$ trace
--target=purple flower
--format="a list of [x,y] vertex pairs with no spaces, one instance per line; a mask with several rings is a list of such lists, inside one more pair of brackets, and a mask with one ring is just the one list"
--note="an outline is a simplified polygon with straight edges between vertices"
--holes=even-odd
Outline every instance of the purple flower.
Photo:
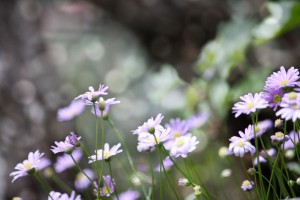
[[[74,184],[76,189],[80,190],[84,190],[84,189],[88,188],[88,187],[90,184],[91,183],[89,179],[81,172],[80,172],[76,175]],[[88,177],[90,177],[90,179],[94,179],[95,177],[95,176],[94,172],[90,169],[85,169],[83,170]]]
[[254,95],[250,93],[247,93],[249,94],[240,97],[240,99],[243,101],[235,103],[233,108],[233,113],[237,113],[235,115],[235,117],[237,117],[242,114],[246,114],[248,115],[252,112],[256,112],[257,109],[262,109],[267,107],[268,105],[267,101],[262,98],[262,93],[255,93]]
[[249,141],[244,138],[235,136],[234,136],[229,139],[230,143],[231,142],[229,146],[229,151],[235,154],[235,156],[242,157],[243,157],[245,153],[250,152],[252,156],[255,152],[255,148]]
[[244,133],[241,131],[238,132],[241,137],[242,138],[246,140],[247,141],[251,140],[254,136],[254,130],[252,125],[247,125],[249,126],[245,129]]
[[[75,164],[70,155],[66,154],[63,155],[58,157],[57,158],[55,165],[54,163],[54,168],[57,173],[60,173],[74,166]],[[77,163],[78,163],[82,156],[82,154],[81,150],[77,149],[72,152],[72,155]]]
[[154,120],[152,116],[147,122],[146,122],[141,126],[140,126],[135,130],[131,131],[134,133],[132,134],[138,134],[147,132],[150,133],[154,133],[156,128],[162,125],[160,125],[160,124],[162,120],[165,117],[161,115],[163,114],[158,114]]
[[[126,191],[121,193],[120,195],[119,193],[119,197],[118,200],[135,200],[139,198],[140,197],[140,193],[137,191],[135,191],[130,189]],[[117,200],[117,198],[115,197],[112,199]]]
[[80,146],[80,142],[78,141],[82,138],[80,137],[78,137],[74,132],[70,132],[70,134],[66,137],[65,142],[66,142],[72,145],[77,147]]
[[208,114],[195,114],[186,120],[188,128],[189,128],[189,130],[197,128],[203,125],[207,120],[209,116]]
[[[163,163],[165,170],[167,170],[171,168],[172,165],[173,167],[173,163],[169,157],[168,157],[164,159],[163,162]],[[155,171],[160,172],[160,165],[158,165],[155,169]],[[163,171],[163,168],[162,169]]]
[[111,105],[115,104],[119,104],[120,102],[121,101],[116,101],[115,98],[111,98],[106,100],[104,100],[101,96],[99,100],[95,102],[96,112],[94,107],[92,107],[92,110],[91,110],[93,114],[98,116],[99,117],[107,116]]
[[155,130],[154,134],[151,134],[147,132],[141,133],[139,135],[138,140],[138,144],[137,148],[139,152],[150,150],[154,149],[157,144],[163,143],[167,141],[171,138],[171,133],[169,128],[165,129],[161,126]]
[[110,150],[109,145],[110,144],[106,143],[104,145],[104,151],[101,149],[96,151],[97,156],[95,155],[90,156],[89,159],[89,163],[95,162],[96,160],[96,156],[98,160],[103,160],[103,157],[105,161],[106,160],[111,159],[109,158],[117,154],[122,152],[124,150],[120,149],[119,151],[119,149],[121,145],[119,142],[118,144],[113,146]]
[[59,192],[51,191],[49,195],[48,200],[81,200],[81,196],[80,195],[76,196],[74,191],[73,190],[70,196],[67,195],[69,194],[63,193],[63,194]]
[[71,104],[66,107],[59,109],[57,113],[57,120],[60,121],[67,121],[71,120],[75,117],[81,114],[83,111],[85,107],[85,104],[84,104],[80,101],[75,100],[71,102]]
[[276,116],[281,116],[282,119],[288,120],[292,119],[293,122],[300,118],[300,93],[291,92],[289,93],[284,95],[282,102],[280,105],[282,108],[278,111],[276,112]]
[[243,191],[248,191],[252,189],[254,184],[254,182],[253,181],[245,180],[244,180],[241,187]]
[[171,119],[170,122],[165,125],[165,127],[170,128],[171,134],[173,138],[174,138],[187,134],[187,133],[189,129],[189,127],[187,121],[179,119],[180,118],[175,118],[177,119]]
[[289,149],[293,149],[295,145],[296,143],[296,146],[299,142],[300,135],[300,131],[297,131],[299,132],[295,134],[294,130],[293,132],[292,130],[289,135],[290,140],[289,140],[285,142],[281,145],[281,148],[284,148],[285,150]]
[[272,127],[273,125],[272,120],[267,119],[262,121],[261,121],[257,123],[257,124],[254,128],[256,137],[258,137],[264,134],[267,130],[268,129]]
[[82,94],[75,98],[76,99],[81,99],[83,103],[87,104],[88,105],[94,104],[92,103],[98,100],[98,98],[102,95],[107,95],[106,89],[107,91],[108,87],[104,85],[103,84],[102,86],[100,83],[99,88],[96,92],[95,89],[91,86],[89,86],[89,91],[83,94]]
[[191,185],[191,184],[188,179],[184,178],[179,178],[178,183],[179,186],[187,186]]
[[[102,180],[100,184],[100,195],[103,196],[107,196],[107,197],[111,195],[114,191],[114,179],[113,181],[109,175],[106,176],[104,176],[103,175]],[[96,181],[95,184],[96,188],[98,188],[97,183]]]
[[299,78],[299,74],[298,69],[296,69],[293,67],[292,67],[286,72],[285,68],[282,66],[281,65],[280,70],[281,71],[275,72],[269,77],[267,79],[265,87],[270,88],[277,89],[287,87],[292,87],[297,85],[297,81]]
[[282,98],[284,94],[282,89],[280,88],[276,89],[272,88],[265,88],[265,92],[263,92],[262,97],[264,99],[268,102],[269,107],[273,108],[274,112],[280,104],[282,100]]
[[258,163],[258,162],[262,163],[266,163],[267,161],[266,159],[268,156],[272,158],[273,157],[276,155],[276,150],[273,148],[270,149],[266,151],[262,150],[261,152],[260,150],[259,156],[254,158],[253,164],[256,166]]
[[64,141],[60,141],[60,142],[55,141],[55,145],[57,146],[51,146],[52,148],[51,150],[54,154],[62,152],[70,154],[71,153],[72,153],[74,147],[73,145],[69,143]]
[[277,144],[282,142],[285,141],[285,142],[289,140],[290,139],[289,136],[285,135],[281,132],[276,132],[275,134],[270,136],[270,138],[273,144]]
[[190,134],[186,134],[186,135],[175,138],[175,140],[173,140],[165,145],[165,148],[169,150],[171,156],[178,157],[180,156],[184,158],[187,157],[187,153],[194,151],[196,148],[196,146],[199,142],[196,137],[197,136],[193,136]]
[[28,158],[21,163],[17,164],[15,167],[15,171],[9,175],[14,177],[12,181],[13,182],[17,179],[21,177],[26,176],[29,174],[31,174],[35,173],[36,170],[40,170],[46,167],[50,164],[50,161],[48,160],[43,159],[42,157],[44,154],[45,153],[40,153],[39,150],[38,150],[33,153],[34,152],[30,152],[28,155]]

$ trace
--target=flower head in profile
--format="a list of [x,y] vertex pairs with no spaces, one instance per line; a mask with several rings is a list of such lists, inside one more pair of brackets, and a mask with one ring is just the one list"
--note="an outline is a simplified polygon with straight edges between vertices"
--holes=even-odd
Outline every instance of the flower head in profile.
[[21,163],[17,164],[15,168],[16,171],[13,172],[9,175],[14,177],[12,181],[13,182],[17,179],[21,177],[26,176],[30,174],[33,174],[37,171],[41,170],[49,165],[50,165],[50,161],[43,158],[41,157],[45,154],[44,153],[40,153],[38,149],[37,151],[33,152],[31,152],[28,154],[28,158]]
[[81,99],[83,103],[88,104],[86,105],[90,105],[94,103],[93,102],[97,101],[100,96],[103,95],[107,95],[106,89],[107,91],[108,87],[107,86],[100,84],[99,87],[99,89],[95,91],[95,89],[91,86],[89,86],[89,91],[85,92],[87,93],[82,94],[75,98],[76,99]]
[[[87,186],[89,186],[91,182],[90,181],[82,172],[80,172],[76,175],[74,184],[76,189],[80,190],[84,190],[85,189],[89,187]],[[90,179],[94,179],[95,177],[95,176],[94,172],[90,169],[89,170],[88,168],[83,170],[85,174],[89,177],[90,177]]]
[[187,153],[194,151],[196,148],[196,146],[199,142],[196,137],[197,136],[192,136],[191,134],[187,134],[183,136],[181,136],[176,138],[170,142],[166,143],[165,148],[169,150],[171,156],[178,157],[180,156],[184,158],[187,157]]
[[126,191],[121,193],[118,198],[114,197],[113,200],[136,200],[140,197],[140,193],[137,191],[129,189],[129,190]]
[[234,136],[229,139],[230,143],[231,142],[229,146],[229,151],[235,154],[235,156],[242,157],[243,157],[245,153],[250,152],[252,156],[255,152],[256,151],[254,146],[247,140],[246,139],[241,137]]
[[110,144],[106,143],[104,145],[104,151],[101,149],[96,151],[97,156],[95,155],[90,156],[89,159],[89,163],[91,163],[97,161],[96,158],[99,160],[107,160],[111,158],[113,156],[117,154],[122,152],[124,150],[120,149],[119,149],[121,145],[120,143],[116,145],[115,145],[110,149],[109,145]]
[[285,142],[281,145],[281,148],[284,148],[285,150],[289,149],[293,149],[299,142],[300,135],[300,131],[296,132],[296,133],[293,131],[291,131],[288,136],[289,138],[289,140]]
[[62,152],[64,153],[71,154],[74,148],[80,146],[80,142],[79,141],[81,138],[82,137],[78,137],[74,132],[70,132],[70,134],[66,137],[64,141],[58,141],[60,142],[55,141],[55,145],[57,146],[51,146],[52,148],[51,150],[54,154]]
[[80,146],[80,142],[78,141],[82,138],[80,137],[78,137],[74,132],[70,132],[70,134],[66,137],[65,142],[66,142],[74,146],[75,147],[76,145],[76,147]]
[[152,116],[149,120],[148,118],[148,121],[143,123],[143,125],[138,127],[137,129],[132,131],[134,135],[135,134],[145,133],[154,133],[156,128],[161,126],[161,122],[164,117],[162,114],[158,114],[155,118],[155,120]]
[[[173,163],[170,159],[169,157],[165,158],[165,160],[164,158],[163,163],[165,170],[169,170],[173,165]],[[160,172],[161,168],[163,171],[163,169],[159,164],[157,167],[156,165],[155,171]]]
[[235,113],[235,117],[237,117],[242,114],[246,114],[248,115],[251,113],[256,112],[257,109],[262,109],[267,107],[268,105],[267,101],[262,98],[262,93],[255,93],[254,95],[251,93],[247,93],[249,94],[240,97],[240,99],[243,101],[235,103],[233,108],[233,113]]
[[291,120],[294,122],[298,119],[300,119],[300,93],[291,92],[284,95],[282,102],[280,105],[280,110],[276,112],[276,116],[281,116],[281,118],[287,120]]
[[[75,166],[75,164],[73,160],[70,155],[66,154],[61,155],[63,156],[58,156],[56,162],[55,164],[54,162],[54,168],[57,173],[60,173],[74,166]],[[73,157],[77,163],[79,162],[82,156],[82,153],[80,149],[76,149],[71,153]]]
[[258,137],[264,134],[267,130],[273,126],[272,120],[268,119],[261,121],[258,122],[256,126],[254,126],[255,136]]
[[76,196],[74,191],[72,191],[70,197],[68,194],[64,193],[62,193],[58,192],[52,191],[49,193],[48,200],[81,200],[81,196],[79,195]]
[[266,158],[268,157],[273,158],[276,154],[277,151],[273,148],[269,149],[265,151],[264,150],[260,151],[259,156],[254,158],[253,164],[256,166],[259,163],[257,162],[261,163],[265,163],[267,162]]
[[285,141],[285,142],[289,140],[290,139],[289,136],[285,135],[281,132],[276,132],[275,134],[270,136],[270,138],[273,144],[277,144],[282,142]]
[[276,89],[288,87],[292,87],[297,85],[297,81],[299,78],[299,71],[293,67],[289,68],[287,72],[283,66],[281,66],[279,71],[275,72],[269,77],[267,79],[265,87],[270,88]]
[[[110,106],[114,104],[119,104],[120,102],[121,101],[116,101],[115,98],[111,98],[106,100],[104,100],[101,96],[98,101],[95,102],[95,108],[93,106],[91,112],[95,115],[97,115],[99,117],[107,117],[110,109]],[[96,108],[96,110],[94,109]]]
[[241,187],[243,191],[248,191],[252,190],[253,186],[254,186],[254,182],[253,181],[245,180],[244,180]]
[[62,108],[60,108],[57,112],[57,120],[60,121],[67,121],[71,120],[82,113],[84,110],[85,106],[82,102],[78,100],[75,100],[71,102],[71,104],[66,107]]

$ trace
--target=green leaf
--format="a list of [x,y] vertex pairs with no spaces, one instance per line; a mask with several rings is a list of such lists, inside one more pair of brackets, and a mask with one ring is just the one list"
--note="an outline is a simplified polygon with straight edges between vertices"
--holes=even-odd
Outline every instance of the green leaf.
[[275,2],[270,2],[266,5],[270,13],[270,17],[269,15],[258,27],[253,30],[253,35],[255,38],[255,43],[257,44],[261,44],[282,34],[300,25],[300,4],[299,2],[291,1],[282,1],[284,2],[273,3]]

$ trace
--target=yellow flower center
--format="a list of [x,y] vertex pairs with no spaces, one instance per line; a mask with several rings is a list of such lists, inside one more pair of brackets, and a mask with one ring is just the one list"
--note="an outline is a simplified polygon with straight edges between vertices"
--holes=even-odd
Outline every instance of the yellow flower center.
[[27,163],[24,165],[24,169],[26,169],[27,170],[32,168],[32,163]]
[[85,177],[83,173],[82,174],[81,172],[77,174],[75,179],[77,180],[81,180]]
[[242,184],[242,186],[246,186],[246,187],[251,185],[250,181],[248,180],[244,180]]
[[244,140],[240,140],[236,142],[236,145],[240,147],[244,147],[245,145],[245,141]]
[[257,126],[256,125],[254,129],[255,133],[256,133],[260,131],[260,128]]
[[280,103],[282,99],[280,95],[276,94],[275,96],[274,94],[273,101],[275,103]]
[[109,194],[110,194],[110,190],[109,187],[104,187],[106,188],[102,188],[104,189],[102,190],[104,194],[104,195]]
[[184,144],[183,140],[176,140],[175,144],[176,144],[177,147],[179,147],[183,145]]
[[291,100],[295,100],[297,98],[297,94],[295,92],[292,92],[288,93],[288,99]]
[[110,152],[108,151],[104,151],[103,155],[105,159],[106,158],[110,156]]
[[275,122],[275,127],[280,126],[282,124],[282,120],[280,119],[276,119]]
[[156,145],[157,144],[160,142],[160,137],[156,136],[153,137],[153,141]]
[[246,107],[246,108],[250,109],[254,107],[254,103],[252,102],[251,102],[247,104]]
[[275,135],[276,138],[279,139],[285,136],[284,135],[282,132],[276,132]]
[[180,132],[176,131],[175,133],[174,131],[173,137],[176,138],[180,136],[181,136]]
[[281,82],[280,80],[280,84],[283,88],[284,87],[288,84],[288,80],[282,80]]

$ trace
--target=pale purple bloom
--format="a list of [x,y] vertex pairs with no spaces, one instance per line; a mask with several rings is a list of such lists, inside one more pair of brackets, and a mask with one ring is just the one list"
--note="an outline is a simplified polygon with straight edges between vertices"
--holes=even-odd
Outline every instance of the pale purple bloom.
[[89,86],[89,91],[83,94],[82,94],[75,98],[76,99],[81,99],[83,103],[90,105],[94,103],[93,102],[97,101],[100,96],[103,95],[107,95],[106,89],[107,91],[108,87],[104,85],[103,84],[102,86],[100,83],[99,88],[96,92],[95,89],[91,86]]
[[[124,150],[120,149],[119,151],[119,149],[121,145],[119,142],[116,146],[115,144],[110,150],[109,144],[107,143],[105,143],[104,146],[104,151],[101,149],[100,149],[94,152],[97,154],[97,159],[99,160],[103,160],[104,157],[104,160],[106,160],[115,155],[122,152]],[[96,155],[93,155],[89,157],[89,163],[95,162],[96,160]],[[103,155],[103,158],[102,157]]]
[[255,152],[255,147],[248,141],[245,138],[234,136],[229,139],[230,143],[231,142],[229,146],[229,151],[235,154],[235,156],[242,157],[243,157],[245,153],[250,152],[252,156]]
[[[63,154],[62,156],[58,156],[55,165],[54,163],[54,168],[57,173],[60,173],[76,165],[69,154]],[[82,156],[82,154],[81,150],[77,149],[73,151],[72,154],[73,157],[77,163],[79,162]]]
[[169,150],[171,156],[178,157],[180,156],[184,158],[187,157],[187,153],[194,151],[196,148],[196,146],[199,142],[196,137],[197,136],[192,136],[192,135],[188,133],[188,134],[176,138],[170,142],[168,142],[165,146],[165,148]]
[[41,157],[45,154],[44,153],[40,153],[38,149],[37,151],[33,152],[31,152],[28,154],[28,158],[21,163],[17,164],[14,169],[17,170],[13,172],[9,175],[14,177],[12,181],[13,182],[17,179],[19,178],[35,172],[35,170],[41,170],[46,167],[50,164],[50,163],[49,159],[48,161]]
[[165,126],[165,127],[170,128],[171,134],[173,138],[174,138],[187,134],[188,131],[190,127],[188,125],[187,121],[179,119],[180,118],[175,118],[177,119],[171,119]]
[[290,140],[289,140],[285,142],[283,142],[283,144],[281,146],[282,149],[284,145],[284,149],[286,150],[287,149],[293,149],[296,143],[296,146],[299,142],[300,135],[300,131],[299,130],[297,134],[296,135],[294,131],[291,131],[289,135]]
[[48,200],[81,200],[81,196],[79,195],[76,196],[74,191],[72,191],[70,196],[67,195],[69,194],[57,192],[53,191],[51,191],[49,195]]
[[[163,165],[165,169],[166,170],[170,169],[173,165],[173,163],[169,157],[165,158],[163,161]],[[163,169],[160,165],[160,163],[155,169],[155,171],[160,172],[160,169],[161,167],[163,172]]]
[[253,181],[245,180],[244,180],[241,187],[243,191],[248,191],[252,189],[254,185],[254,182]]
[[270,77],[267,78],[266,85],[265,87],[276,89],[287,87],[292,87],[297,85],[297,81],[299,78],[299,71],[293,67],[289,68],[287,72],[283,66],[281,66],[280,69],[280,71],[274,72],[273,73]]
[[242,138],[246,140],[247,141],[251,140],[254,136],[254,130],[252,125],[251,124],[245,129],[244,133],[241,131],[238,132],[241,137]]
[[208,114],[195,114],[186,120],[188,128],[189,128],[189,130],[197,128],[203,125],[207,120],[209,116]]
[[258,162],[262,163],[266,163],[267,162],[266,158],[268,157],[273,158],[276,154],[277,151],[273,148],[270,149],[266,151],[262,150],[261,152],[260,150],[259,156],[254,158],[253,164],[256,166],[258,163]]
[[246,114],[248,115],[251,113],[256,112],[257,109],[262,109],[267,107],[268,105],[267,101],[262,98],[262,93],[255,93],[254,95],[251,93],[247,93],[249,94],[240,97],[240,99],[243,101],[235,103],[233,108],[233,113],[237,113],[235,115],[235,117],[237,117],[242,114]]
[[60,121],[67,121],[71,120],[82,113],[85,107],[85,103],[84,105],[81,101],[75,100],[71,102],[71,104],[66,107],[62,108],[60,108],[57,112],[57,120]]
[[[121,193],[118,197],[119,197],[118,199],[120,200],[136,200],[140,197],[140,193],[137,191],[129,189],[129,190],[126,191]],[[117,200],[117,199],[116,197],[112,198],[115,200]]]
[[274,112],[277,109],[280,104],[282,100],[282,98],[284,94],[282,89],[280,88],[276,89],[272,88],[266,88],[265,86],[265,92],[263,92],[262,97],[264,99],[268,102],[269,107],[273,108]]
[[270,138],[272,142],[273,143],[277,144],[278,143],[285,141],[285,142],[289,140],[290,139],[289,136],[285,135],[281,132],[276,132],[275,134],[270,136]]
[[288,120],[292,119],[293,122],[300,118],[300,93],[291,92],[289,93],[284,95],[282,102],[280,105],[282,107],[277,113],[276,111],[276,116],[281,116],[282,119]]
[[[91,183],[89,179],[81,172],[80,172],[76,175],[74,184],[76,189],[80,190],[84,190],[84,189],[88,188],[88,187],[90,184]],[[95,176],[94,172],[90,169],[85,169],[83,170],[86,175],[91,179],[94,179],[95,177]]]
[[66,142],[74,146],[79,146],[80,144],[79,139],[80,141],[81,137],[78,137],[74,132],[70,132],[70,134],[66,137],[65,142]]
[[62,152],[65,153],[70,153],[72,152],[74,147],[73,145],[69,143],[64,141],[60,141],[60,142],[55,141],[55,145],[57,146],[51,146],[52,148],[51,150],[54,154]]
[[137,148],[139,152],[149,150],[151,150],[155,148],[155,145],[166,142],[167,141],[171,138],[171,133],[169,128],[165,129],[161,126],[158,130],[158,127],[153,134],[147,133],[149,132],[140,133],[138,139],[138,143]]
[[261,121],[257,123],[258,124],[254,127],[255,133],[255,134],[257,137],[263,135],[267,130],[273,126],[273,124],[272,120],[268,119]]
[[187,180],[189,179],[183,178],[179,178],[178,183],[179,186],[189,186],[191,183]]
[[[109,175],[106,176],[103,176],[100,184],[100,195],[103,196],[107,196],[107,197],[111,195],[114,191],[114,179],[113,181]],[[99,183],[95,182],[95,187],[98,188],[98,184]]]
[[143,123],[143,125],[138,127],[137,129],[132,131],[134,135],[135,134],[138,134],[147,132],[150,133],[154,133],[156,128],[162,125],[160,125],[160,124],[162,120],[165,117],[161,114],[158,114],[155,119],[152,116],[149,120],[148,118],[148,121]]
[[96,112],[94,106],[93,106],[91,111],[93,114],[99,116],[97,117],[101,117],[107,115],[108,115],[109,110],[111,105],[115,104],[119,104],[120,102],[121,101],[116,101],[115,98],[111,98],[106,100],[104,100],[101,96],[99,100],[95,102]]

